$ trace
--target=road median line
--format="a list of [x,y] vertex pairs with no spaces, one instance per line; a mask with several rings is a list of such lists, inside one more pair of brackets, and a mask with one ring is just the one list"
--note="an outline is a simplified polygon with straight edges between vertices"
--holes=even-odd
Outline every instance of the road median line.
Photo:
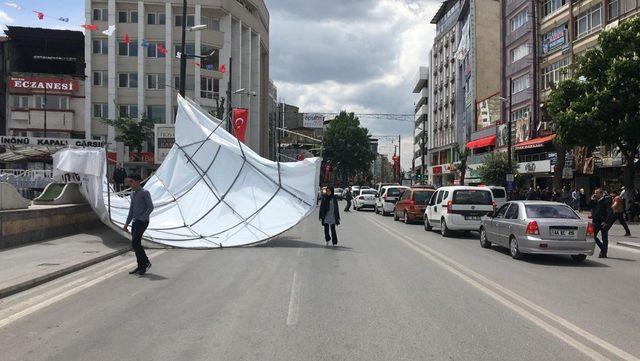
[[[412,239],[406,235],[397,233],[368,214],[366,218],[372,223],[427,258],[449,271],[487,295],[493,298],[552,334],[591,358],[595,360],[608,359],[592,348],[580,342],[564,331],[554,326],[540,317],[541,316],[580,336],[610,353],[625,360],[640,361],[640,359],[586,331],[566,320],[493,281],[440,253]],[[532,311],[536,312],[540,315],[535,315]]]

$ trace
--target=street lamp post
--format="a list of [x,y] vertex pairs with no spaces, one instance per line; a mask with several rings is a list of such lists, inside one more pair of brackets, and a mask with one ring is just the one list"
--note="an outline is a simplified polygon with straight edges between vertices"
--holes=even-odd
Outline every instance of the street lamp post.
[[513,86],[513,82],[511,76],[509,79],[509,98],[499,97],[500,100],[504,103],[508,103],[507,137],[507,149],[508,165],[508,169],[509,173],[506,175],[507,179],[506,179],[508,186],[513,180],[513,176],[511,172],[512,168],[512,106]]
[[185,95],[186,71],[186,45],[185,41],[186,33],[187,11],[187,0],[183,0],[182,18],[181,31],[182,40],[181,45],[180,70],[180,75],[179,94],[184,97]]

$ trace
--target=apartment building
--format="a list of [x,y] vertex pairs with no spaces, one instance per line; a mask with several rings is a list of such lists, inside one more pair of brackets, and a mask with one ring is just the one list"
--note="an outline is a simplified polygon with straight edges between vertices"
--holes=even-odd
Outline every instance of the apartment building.
[[[101,118],[115,119],[118,114],[135,117],[145,114],[157,123],[173,124],[177,107],[177,96],[180,85],[180,60],[176,56],[181,49],[181,27],[184,21],[188,29],[197,25],[207,25],[204,30],[186,32],[186,55],[209,56],[205,59],[188,57],[185,86],[186,95],[214,114],[221,100],[228,106],[227,92],[231,74],[231,106],[250,109],[246,144],[261,155],[269,156],[269,15],[263,0],[210,0],[188,5],[186,19],[182,15],[182,1],[176,0],[85,0],[86,22],[95,25],[102,31],[113,25],[116,30],[111,37],[99,31],[87,31],[85,35],[86,80],[88,85],[84,91],[85,100],[84,123],[87,138],[107,140],[114,151],[115,130],[103,124]],[[118,161],[129,161],[125,151],[118,149]]]
[[427,145],[428,133],[427,129],[429,110],[429,68],[425,66],[420,66],[413,82],[414,87],[412,92],[415,94],[414,111],[414,124],[413,155],[412,159],[413,169],[416,174],[420,174],[421,178],[428,173]]
[[436,34],[430,54],[430,98],[429,105],[431,120],[428,124],[429,134],[428,144],[429,164],[429,182],[436,185],[442,185],[453,184],[455,177],[455,169],[453,165],[456,155],[459,125],[456,120],[456,80],[459,76],[457,67],[455,63],[456,39],[458,39],[458,22],[461,9],[459,0],[446,0],[442,4],[433,18],[431,23],[436,25]]

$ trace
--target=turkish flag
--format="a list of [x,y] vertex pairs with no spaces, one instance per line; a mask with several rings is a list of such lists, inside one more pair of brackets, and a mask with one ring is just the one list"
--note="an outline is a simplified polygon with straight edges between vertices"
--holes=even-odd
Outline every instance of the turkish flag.
[[89,24],[85,24],[80,26],[86,29],[91,31],[95,31],[99,29],[98,28],[97,25]]
[[244,108],[234,108],[232,111],[232,122],[235,135],[237,139],[244,143],[246,139],[246,131],[249,119],[248,109]]
[[123,38],[123,42],[127,44],[130,44],[131,42],[131,38],[130,40],[129,34],[125,34]]
[[222,65],[219,65],[218,71],[221,73],[225,73],[226,71],[226,65],[224,64],[220,64]]

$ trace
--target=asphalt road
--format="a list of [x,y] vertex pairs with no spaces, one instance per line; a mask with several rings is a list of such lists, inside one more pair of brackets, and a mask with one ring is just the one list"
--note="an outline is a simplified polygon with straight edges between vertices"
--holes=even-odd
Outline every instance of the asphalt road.
[[0,360],[420,360],[572,360],[609,359],[639,360],[640,352],[640,252],[613,247],[607,260],[591,258],[579,266],[566,257],[529,257],[523,261],[512,260],[505,249],[481,249],[475,235],[446,238],[423,229],[421,225],[405,225],[369,212],[350,212],[342,215],[339,247],[325,247],[319,222],[313,217],[281,237],[259,247],[205,251],[151,250],[153,267],[145,278],[126,274],[133,265],[132,255],[117,258],[0,301]]

